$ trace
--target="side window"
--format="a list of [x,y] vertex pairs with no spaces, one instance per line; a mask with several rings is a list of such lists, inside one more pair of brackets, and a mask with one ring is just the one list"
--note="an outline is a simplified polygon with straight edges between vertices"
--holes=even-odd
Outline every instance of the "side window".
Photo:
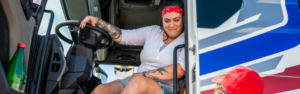
[[298,7],[300,11],[300,0],[298,0]]
[[204,28],[215,28],[219,26],[223,23],[228,19],[242,7],[242,4],[243,0],[198,0],[196,1],[197,9],[197,27]]

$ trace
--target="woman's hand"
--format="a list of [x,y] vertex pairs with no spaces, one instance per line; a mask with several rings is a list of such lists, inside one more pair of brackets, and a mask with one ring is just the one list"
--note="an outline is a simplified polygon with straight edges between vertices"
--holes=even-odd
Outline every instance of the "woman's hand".
[[83,29],[86,25],[88,23],[92,25],[92,26],[96,26],[96,25],[98,22],[99,18],[91,16],[86,16],[85,18],[81,23],[79,27],[79,28]]
[[83,29],[86,25],[88,23],[92,25],[93,26],[97,26],[102,29],[106,31],[111,36],[114,41],[119,43],[120,41],[121,43],[122,35],[122,30],[117,27],[110,24],[100,19],[99,21],[99,18],[91,16],[86,16],[86,17],[81,23],[79,27],[79,28]]

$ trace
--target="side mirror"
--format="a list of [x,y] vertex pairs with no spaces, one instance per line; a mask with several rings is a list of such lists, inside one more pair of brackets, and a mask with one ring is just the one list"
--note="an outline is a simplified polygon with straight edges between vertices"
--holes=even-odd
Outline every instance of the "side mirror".
[[102,73],[99,73],[97,72],[93,74],[93,75],[101,80],[101,84],[103,84],[107,83],[107,79],[108,77]]
[[107,76],[101,73],[100,76],[101,82],[102,84],[107,83]]
[[93,75],[102,80],[101,81],[102,84],[107,83],[107,80],[108,76],[97,64],[94,68],[94,72]]
[[115,65],[114,70],[115,75],[119,77],[124,77],[131,76],[132,75],[134,71],[134,67],[133,66],[129,66]]

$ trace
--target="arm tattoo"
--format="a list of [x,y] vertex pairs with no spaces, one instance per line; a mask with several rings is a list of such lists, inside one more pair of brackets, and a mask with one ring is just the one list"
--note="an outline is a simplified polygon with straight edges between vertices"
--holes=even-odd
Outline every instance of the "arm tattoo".
[[163,72],[169,72],[165,70],[166,69],[160,68],[155,71],[157,71],[162,75],[164,74],[161,72],[165,71]]
[[151,73],[154,73],[159,72],[162,76],[163,74],[163,72],[169,72],[165,70],[166,69],[160,68],[159,69],[151,71]]
[[158,68],[160,69],[148,71],[144,72],[143,76],[144,74],[144,76],[155,80],[159,80],[160,79],[156,76],[150,75],[150,73],[154,73],[159,72],[162,76],[163,74],[163,72],[168,72],[168,71],[162,68]]
[[150,75],[150,73],[149,75],[150,71],[146,71],[145,74],[146,77],[154,80],[158,80],[160,79],[156,76]]
[[98,24],[99,23],[98,25],[97,23],[98,27],[99,27],[103,29],[107,32],[108,32],[110,36],[114,39],[117,39],[121,37],[119,36],[123,34],[122,33],[121,29],[119,29],[119,28],[108,23],[102,20],[99,20]]

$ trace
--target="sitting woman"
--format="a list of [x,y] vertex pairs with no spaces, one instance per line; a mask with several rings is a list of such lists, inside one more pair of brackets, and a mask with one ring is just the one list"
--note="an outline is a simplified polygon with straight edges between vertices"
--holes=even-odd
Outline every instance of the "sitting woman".
[[[132,30],[127,30],[121,29],[95,17],[88,16],[81,22],[80,28],[84,28],[87,23],[97,26],[103,29],[108,32],[115,42],[122,44],[129,45],[143,45],[143,49],[140,56],[141,60],[141,65],[139,66],[138,73],[134,73],[131,77],[124,78],[124,79],[111,82],[106,84],[102,84],[98,86],[93,90],[92,94],[149,94],[170,94],[174,92],[172,88],[173,84],[173,51],[175,46],[182,44],[184,44],[184,35],[183,26],[184,20],[183,9],[183,5],[178,1],[166,1],[162,9],[162,26],[153,25]],[[180,78],[185,75],[185,62],[185,53],[183,48],[178,50],[177,69],[177,77]]]

